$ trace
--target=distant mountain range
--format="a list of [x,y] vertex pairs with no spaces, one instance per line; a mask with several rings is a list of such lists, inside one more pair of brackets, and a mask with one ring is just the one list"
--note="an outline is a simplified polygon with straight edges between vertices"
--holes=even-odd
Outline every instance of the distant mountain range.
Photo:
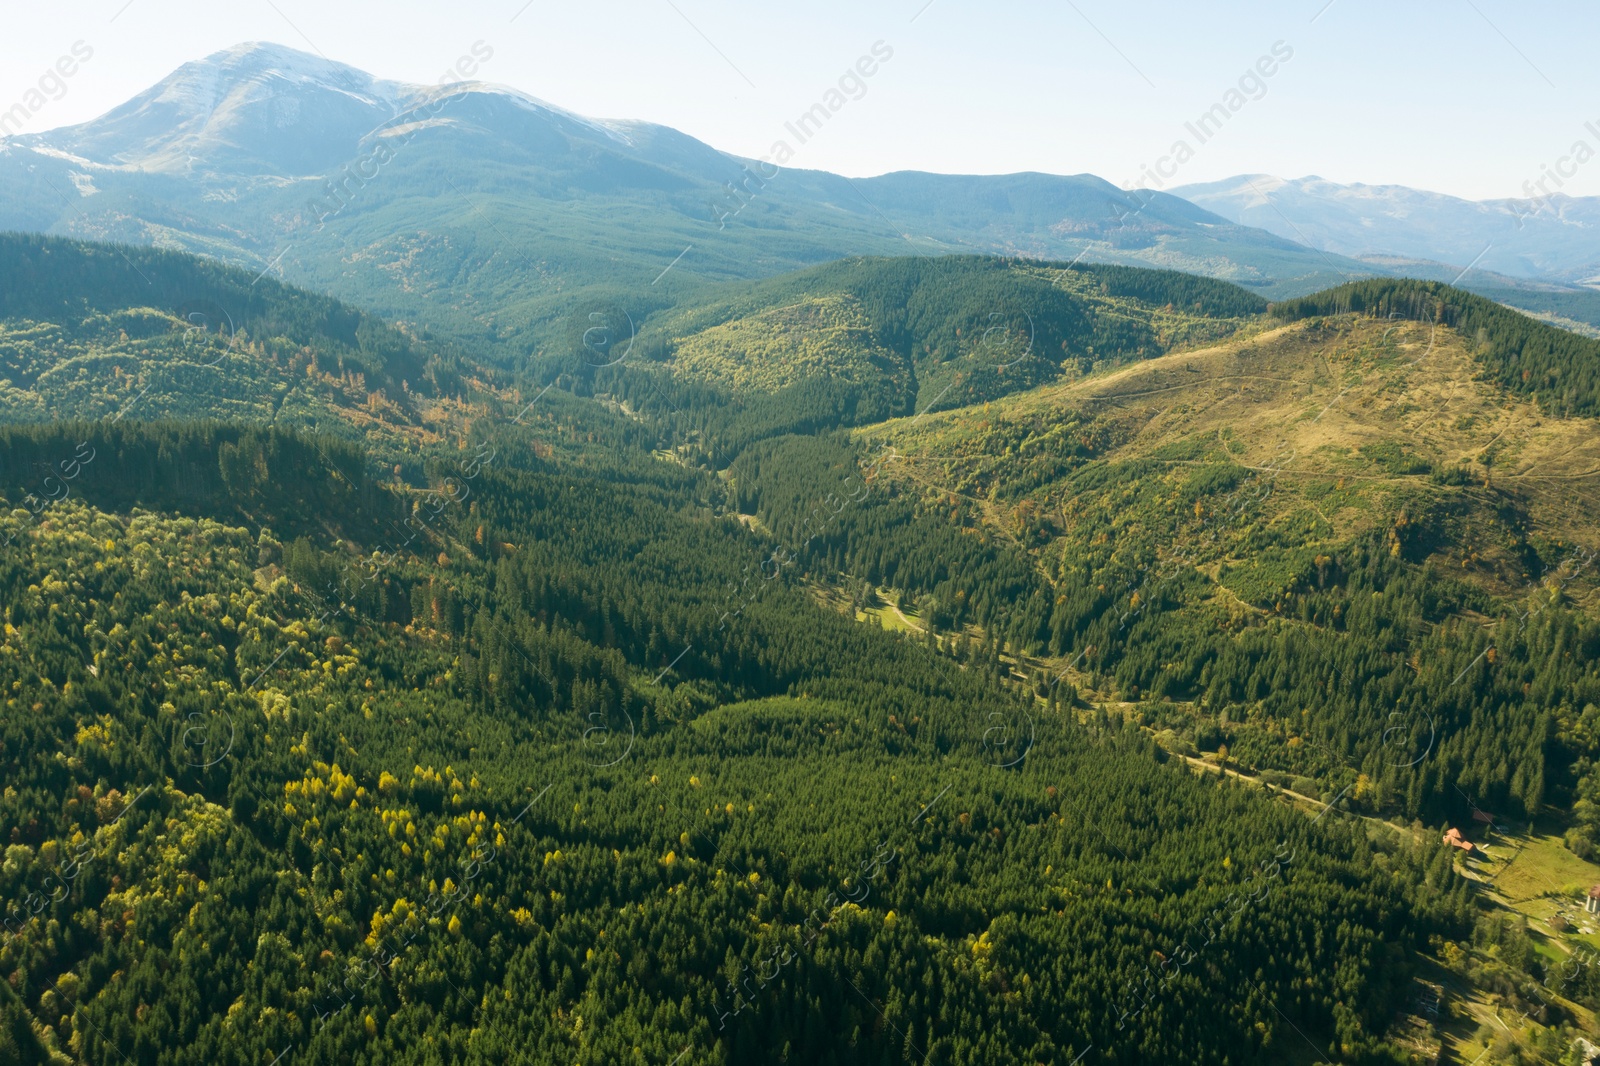
[[1312,176],[1289,181],[1265,175],[1242,175],[1220,181],[1182,186],[1171,191],[1238,224],[1262,228],[1322,250],[1352,257],[1409,257],[1492,271],[1515,278],[1600,285],[1600,197],[1572,197],[1556,192],[1547,198],[1474,201],[1397,185],[1340,184]]
[[[821,171],[761,168],[667,127],[641,122],[591,120],[508,88],[477,82],[428,87],[383,81],[353,68],[278,45],[248,43],[187,64],[139,96],[86,124],[0,141],[0,228],[181,248],[329,292],[400,320],[484,344],[511,360],[535,354],[588,305],[622,298],[644,315],[707,283],[763,277],[851,255],[921,255],[963,252],[1157,266],[1231,280],[1273,299],[1296,295],[1357,277],[1401,272],[1448,278],[1472,258],[1450,245],[1360,243],[1310,247],[1259,210],[1238,222],[1228,195],[1130,194],[1093,175],[954,176],[907,172],[854,180]],[[1584,273],[1578,252],[1565,246],[1534,255],[1515,276],[1565,281]],[[1521,282],[1484,276],[1466,279],[1501,287],[1528,306]],[[1399,254],[1436,263],[1357,260],[1354,252]],[[475,45],[477,71],[492,73],[492,48]]]

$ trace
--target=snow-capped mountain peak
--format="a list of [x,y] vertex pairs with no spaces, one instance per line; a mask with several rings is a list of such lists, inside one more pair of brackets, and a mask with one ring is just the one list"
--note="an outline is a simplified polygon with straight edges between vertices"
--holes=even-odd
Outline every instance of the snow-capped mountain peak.
[[155,172],[188,173],[215,168],[236,169],[242,166],[282,177],[321,171],[345,158],[363,135],[401,111],[421,90],[414,86],[377,79],[352,67],[277,44],[255,42],[238,45],[186,64],[123,105],[87,123],[18,139],[21,144],[55,149],[95,163]]

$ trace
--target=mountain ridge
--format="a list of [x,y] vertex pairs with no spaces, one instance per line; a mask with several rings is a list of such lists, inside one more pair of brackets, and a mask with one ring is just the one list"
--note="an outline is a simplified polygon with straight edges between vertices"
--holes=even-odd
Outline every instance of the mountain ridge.
[[1489,270],[1514,277],[1578,283],[1600,274],[1600,248],[1594,233],[1600,226],[1600,197],[1573,197],[1557,190],[1541,197],[1473,200],[1396,184],[1339,183],[1313,176],[1291,179],[1253,174],[1175,187],[1172,192],[1241,224],[1252,224],[1281,235],[1292,233],[1324,250],[1350,256],[1403,256]]
[[[856,180],[818,170],[766,168],[666,126],[629,120],[595,120],[486,80],[493,50],[485,45],[432,87],[387,81],[285,45],[239,45],[189,63],[133,100],[88,123],[0,141],[0,229],[184,249],[335,295],[387,317],[408,321],[493,350],[506,365],[550,349],[581,308],[621,288],[652,288],[674,301],[710,283],[768,277],[847,256],[971,253],[1142,266],[1201,274],[1249,287],[1270,300],[1296,296],[1364,277],[1404,272],[1449,281],[1460,271],[1438,263],[1368,261],[1307,247],[1267,226],[1245,225],[1176,195],[1126,191],[1092,174],[946,175],[904,170]],[[1600,322],[1584,292],[1526,294],[1527,281],[1475,274],[1494,296],[1561,321]]]
[[[1137,197],[1091,175],[960,176],[900,172],[857,180],[815,170],[758,168],[768,179],[749,179],[755,163],[663,125],[587,118],[490,82],[492,49],[462,65],[477,81],[454,79],[433,87],[404,86],[279,45],[242,45],[185,65],[126,104],[88,123],[0,141],[0,228],[184,248],[318,288],[392,316],[425,315],[431,324],[515,351],[537,350],[582,293],[615,282],[648,284],[690,244],[695,248],[664,279],[668,288],[689,289],[704,281],[768,276],[846,256],[958,251],[1111,262],[1199,272],[1249,285],[1269,296],[1290,295],[1376,272],[1355,261],[1311,252],[1257,228],[1239,227],[1167,194]],[[353,193],[334,219],[310,205],[332,183],[348,182]],[[455,268],[468,248],[467,277]]]

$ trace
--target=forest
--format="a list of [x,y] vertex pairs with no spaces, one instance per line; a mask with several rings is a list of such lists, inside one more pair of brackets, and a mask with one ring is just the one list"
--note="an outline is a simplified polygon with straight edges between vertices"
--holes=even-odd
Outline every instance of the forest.
[[[972,259],[849,261],[639,316],[638,335],[574,329],[568,349],[511,369],[319,298],[171,253],[9,237],[0,241],[0,350],[13,389],[51,402],[0,427],[2,777],[0,1060],[21,1062],[1040,1063],[1409,1062],[1417,1050],[1395,1019],[1443,958],[1540,1024],[1525,1050],[1574,1032],[1600,1003],[1600,979],[1569,967],[1495,909],[1435,828],[1485,811],[1526,820],[1563,810],[1574,856],[1600,848],[1600,624],[1582,601],[1581,548],[1514,531],[1531,567],[1575,575],[1536,606],[1434,558],[1456,528],[1444,508],[1343,537],[1266,488],[1223,437],[1172,440],[1162,460],[1124,454],[1125,423],[1091,407],[1006,408],[1062,382],[1091,381],[1203,345],[1254,342],[1290,314],[1230,285],[1164,272]],[[994,458],[982,484],[914,480],[909,434],[951,431],[919,416],[936,398],[982,427],[960,447]],[[225,365],[240,372],[205,378],[235,409],[162,404],[118,414],[95,367],[122,368],[113,399]],[[971,338],[1032,320],[1013,379]],[[887,595],[920,624],[896,632],[837,608]],[[1541,350],[1575,380],[1588,350],[1549,341]],[[1486,312],[1469,329],[1483,351],[1510,350]],[[89,385],[50,386],[69,367]]]

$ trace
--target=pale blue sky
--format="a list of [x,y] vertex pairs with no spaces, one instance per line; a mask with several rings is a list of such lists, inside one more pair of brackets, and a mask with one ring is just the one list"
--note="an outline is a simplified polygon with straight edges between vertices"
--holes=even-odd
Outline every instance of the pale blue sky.
[[[1098,0],[1030,2],[807,0],[782,6],[729,0],[532,0],[470,0],[449,3],[385,0],[66,0],[58,3],[7,4],[0,36],[0,111],[19,101],[54,61],[82,39],[95,54],[27,125],[29,132],[91,118],[162,77],[182,62],[246,40],[269,40],[321,53],[384,77],[429,83],[480,39],[495,50],[480,74],[585,114],[667,123],[725,150],[758,156],[879,39],[894,51],[865,91],[789,164],[865,176],[902,168],[971,173],[1090,172],[1127,186],[1279,40],[1294,54],[1167,185],[1248,172],[1410,185],[1476,198],[1514,195],[1583,137],[1599,149],[1600,130],[1600,3],[1495,0],[1333,0],[1213,3]],[[1570,193],[1600,196],[1600,158],[1565,184]]]

